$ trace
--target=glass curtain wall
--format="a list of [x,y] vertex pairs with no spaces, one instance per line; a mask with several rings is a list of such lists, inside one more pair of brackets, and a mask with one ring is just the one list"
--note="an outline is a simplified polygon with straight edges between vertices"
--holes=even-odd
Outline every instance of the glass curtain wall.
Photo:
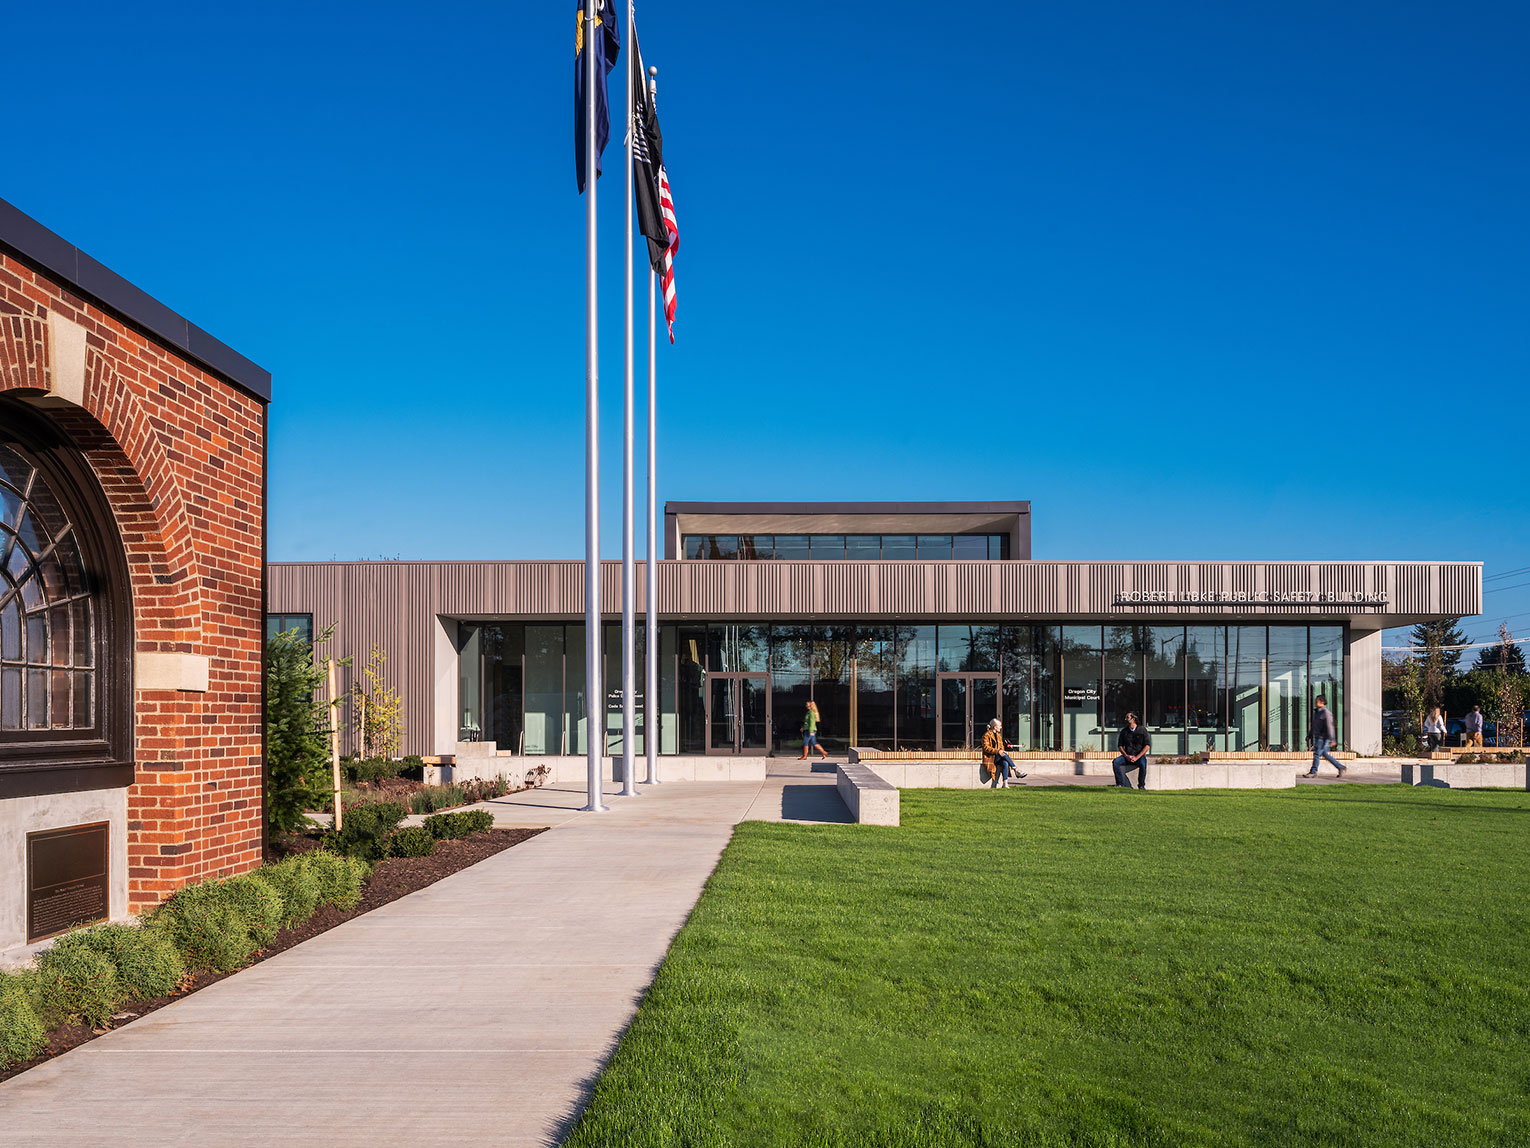
[[1325,696],[1327,706],[1331,708],[1339,743],[1343,743],[1345,705],[1343,643],[1343,628],[1339,626],[1311,626],[1309,631],[1310,685],[1309,711],[1318,694]]
[[467,742],[475,742],[483,739],[482,685],[483,681],[481,626],[465,624],[459,627],[457,648],[459,659],[459,706],[460,717],[457,740]]
[[1187,753],[1224,749],[1227,740],[1224,679],[1226,660],[1226,628],[1217,626],[1188,626],[1186,630],[1186,673]]
[[1001,671],[1002,691],[1001,712],[1006,742],[1025,750],[1033,748],[1035,733],[1032,666],[1032,626],[1005,626],[1002,633]]
[[678,627],[677,676],[677,690],[678,748],[680,753],[704,753],[707,745],[706,716],[706,683],[707,631],[704,624]]
[[935,683],[936,657],[936,628],[932,625],[898,626],[895,631],[897,664],[896,729],[897,748],[901,750],[933,750],[936,743],[936,706]]
[[1083,626],[1062,626],[1059,647],[1061,690],[1061,726],[1060,749],[1089,751],[1102,749],[1100,718],[1101,688],[1101,627],[1097,625]]
[[1186,664],[1186,635],[1184,626],[1142,626],[1144,694],[1142,720],[1149,734],[1152,753],[1179,755],[1186,752],[1186,719],[1187,697]]
[[1116,747],[1119,731],[1125,727],[1127,712],[1136,713],[1140,725],[1144,723],[1142,696],[1142,658],[1147,626],[1104,626],[1104,645],[1102,650],[1103,684],[1100,712],[1100,748],[1108,750]]
[[[976,742],[989,715],[1000,714],[1010,744],[1043,751],[1111,750],[1128,709],[1138,712],[1158,754],[1215,751],[1304,750],[1310,745],[1310,713],[1315,695],[1325,694],[1342,738],[1346,707],[1343,626],[1263,625],[729,624],[698,623],[660,628],[660,752],[702,753],[708,746],[709,681],[721,675],[769,675],[738,681],[761,725],[743,748],[758,748],[763,741],[764,697],[769,691],[770,748],[777,753],[801,753],[801,722],[809,699],[818,702],[824,744],[839,753],[851,745],[916,750]],[[462,623],[458,631],[458,739],[492,741],[499,749],[534,755],[582,754],[588,738],[582,625],[571,623]],[[607,753],[620,754],[620,626],[607,623],[603,639],[607,692],[601,708]],[[638,726],[634,753],[645,750],[642,681],[634,703]],[[640,677],[646,669],[641,628],[637,661]],[[948,726],[937,741],[937,716]]]
[[1264,687],[1267,654],[1267,629],[1263,626],[1229,626],[1227,630],[1228,701],[1229,729],[1227,750],[1234,752],[1257,751],[1265,744],[1266,707]]
[[854,630],[848,626],[814,627],[812,696],[820,710],[819,735],[821,744],[831,753],[844,753],[849,747],[851,683],[851,664]]
[[897,645],[893,626],[864,626],[857,627],[850,687],[851,713],[850,740],[852,745],[891,750],[895,743],[895,690]]
[[809,626],[771,626],[770,661],[771,687],[772,747],[776,753],[801,754],[803,747],[802,723],[807,703],[812,697],[813,628]]
[[1307,627],[1270,626],[1268,639],[1269,645],[1267,677],[1267,740],[1264,748],[1268,750],[1294,751],[1303,749],[1307,741],[1308,711],[1307,670]]

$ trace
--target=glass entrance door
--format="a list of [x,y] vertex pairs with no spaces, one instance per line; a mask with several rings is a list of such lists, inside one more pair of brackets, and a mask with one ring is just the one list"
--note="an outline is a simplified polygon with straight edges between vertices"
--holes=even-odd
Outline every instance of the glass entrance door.
[[999,715],[999,674],[938,674],[938,749],[967,749],[980,748],[984,731],[991,720]]
[[708,676],[707,697],[707,752],[717,754],[765,754],[769,750],[770,694],[768,674],[714,674]]

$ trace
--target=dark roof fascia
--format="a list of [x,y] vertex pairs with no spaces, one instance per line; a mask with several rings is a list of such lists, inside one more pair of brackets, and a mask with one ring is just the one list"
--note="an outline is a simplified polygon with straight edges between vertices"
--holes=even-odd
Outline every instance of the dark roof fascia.
[[0,198],[0,248],[45,274],[61,287],[103,308],[157,341],[182,354],[214,374],[268,404],[271,399],[271,374],[224,344],[4,200]]
[[665,515],[688,514],[905,514],[1030,514],[1030,501],[1012,502],[829,502],[771,503],[665,502]]

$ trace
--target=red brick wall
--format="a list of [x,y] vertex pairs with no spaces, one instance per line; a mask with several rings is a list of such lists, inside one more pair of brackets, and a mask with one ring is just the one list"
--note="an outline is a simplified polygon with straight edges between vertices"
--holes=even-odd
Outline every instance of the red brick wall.
[[83,405],[49,404],[44,412],[70,433],[90,462],[116,515],[130,571],[136,651],[197,654],[209,657],[209,687],[206,693],[171,690],[136,690],[136,782],[128,792],[129,902],[134,911],[152,905],[191,880],[246,871],[261,862],[262,795],[261,662],[263,623],[261,598],[264,444],[262,403],[53,284],[44,276],[0,253],[0,392],[38,396],[54,387],[49,311],[85,328],[87,341]]

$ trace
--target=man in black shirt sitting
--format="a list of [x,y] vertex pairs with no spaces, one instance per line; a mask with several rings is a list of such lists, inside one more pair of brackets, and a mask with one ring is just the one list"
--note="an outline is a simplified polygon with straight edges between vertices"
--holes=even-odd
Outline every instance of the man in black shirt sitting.
[[1139,728],[1137,714],[1129,712],[1126,716],[1127,727],[1121,731],[1118,742],[1120,753],[1113,761],[1113,769],[1117,786],[1132,788],[1128,774],[1133,770],[1138,771],[1138,790],[1145,787],[1145,768],[1149,743],[1148,735]]

